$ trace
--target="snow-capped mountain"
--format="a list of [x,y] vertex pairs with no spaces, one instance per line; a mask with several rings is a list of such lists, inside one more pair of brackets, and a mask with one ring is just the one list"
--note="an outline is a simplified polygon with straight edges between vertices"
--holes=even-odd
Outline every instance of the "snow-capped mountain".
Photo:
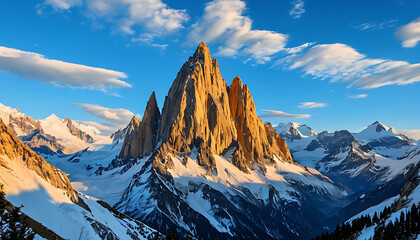
[[[0,120],[0,183],[7,195],[7,199],[15,206],[25,206],[21,209],[25,214],[49,229],[62,238],[67,239],[147,239],[155,235],[159,237],[159,233],[140,222],[118,212],[102,201],[76,192],[71,185],[65,173],[54,167],[27,146]],[[32,229],[41,237],[46,233],[36,228]]]
[[107,144],[112,143],[112,138],[102,135],[98,129],[93,126],[88,125],[75,122],[68,118],[62,119],[53,114],[45,119],[41,120],[35,120],[16,109],[0,104],[0,118],[9,128],[13,130],[14,134],[20,138],[35,151],[45,156],[57,154],[69,154],[77,152],[87,148],[94,149],[98,149]]
[[378,122],[375,122],[362,131],[356,134],[354,134],[356,138],[362,141],[370,146],[377,148],[379,147],[394,148],[394,149],[406,146],[414,145],[410,139],[404,135],[399,133],[395,128],[384,125]]
[[[256,115],[254,102],[247,86],[237,76],[229,87],[221,77],[216,60],[212,60],[207,46],[201,43],[196,52],[182,67],[166,98],[162,112],[158,108],[155,93],[151,95],[141,122],[134,118],[126,129],[113,134],[114,143],[95,151],[86,150],[67,157],[54,157],[47,160],[66,172],[77,190],[104,200],[123,212],[162,232],[177,231],[180,236],[190,235],[202,239],[296,239],[303,238],[319,227],[320,219],[325,219],[346,204],[348,192],[314,169],[302,166],[294,161],[285,141],[276,133],[270,124],[264,124]],[[125,132],[124,141],[117,141],[123,139],[121,132]]]
[[[46,119],[23,125],[37,127],[21,138],[37,151],[48,143],[41,142],[50,135],[64,148],[77,152],[66,155],[55,154],[47,158],[48,162],[67,173],[76,197],[84,202],[93,212],[72,215],[73,219],[82,218],[81,226],[88,221],[94,229],[108,227],[120,238],[126,238],[119,225],[112,224],[98,214],[96,198],[107,203],[116,209],[162,233],[175,232],[181,237],[189,236],[200,239],[307,239],[371,208],[379,208],[381,202],[399,199],[398,194],[402,194],[400,207],[412,191],[415,195],[418,188],[408,184],[418,169],[420,158],[420,149],[418,145],[391,127],[375,122],[359,133],[351,133],[345,129],[333,133],[313,131],[309,126],[296,123],[282,123],[275,127],[268,123],[263,123],[256,113],[255,105],[249,89],[239,77],[235,77],[229,86],[222,77],[216,59],[211,59],[208,47],[202,42],[195,52],[182,67],[175,79],[166,97],[162,110],[158,106],[155,93],[151,94],[141,121],[134,117],[127,126],[108,137],[101,136],[96,128],[52,115]],[[133,221],[149,235],[155,231],[128,217],[117,221],[132,231]],[[47,205],[57,202],[52,192]],[[11,127],[19,127],[19,121],[13,120]],[[85,234],[97,234],[89,228]],[[48,149],[60,148],[49,143]],[[95,225],[87,219],[95,219]],[[49,220],[40,218],[49,225]]]
[[300,139],[312,136],[317,134],[316,132],[312,130],[309,126],[305,125],[302,125],[298,123],[291,122],[287,122],[285,123],[281,123],[279,124],[274,128],[277,133],[283,138],[289,140],[293,140]]
[[345,130],[329,133],[325,131],[313,136],[296,140],[286,139],[296,161],[305,166],[312,167],[316,169],[336,183],[348,187],[350,203],[326,221],[333,228],[339,223],[360,212],[385,200],[390,197],[395,196],[400,190],[414,170],[416,165],[420,162],[419,146],[414,143],[393,128],[380,123],[375,122],[359,133],[351,133]]
[[15,135],[19,137],[21,136],[25,136],[29,134],[40,127],[40,125],[39,121],[36,121],[31,118],[23,113],[21,113],[18,109],[14,109],[10,107],[4,105],[0,103],[0,119],[2,119],[5,124],[13,131]]

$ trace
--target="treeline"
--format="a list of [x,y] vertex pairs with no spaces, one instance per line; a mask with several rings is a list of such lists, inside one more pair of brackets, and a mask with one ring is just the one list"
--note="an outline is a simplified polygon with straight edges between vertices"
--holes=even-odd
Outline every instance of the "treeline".
[[0,240],[28,240],[33,239],[35,235],[32,230],[27,226],[26,217],[21,211],[21,207],[14,207],[6,200],[2,185],[0,185]]
[[400,216],[393,221],[389,221],[386,225],[387,220],[392,214],[393,205],[390,207],[385,207],[384,210],[379,213],[379,217],[375,211],[373,218],[368,215],[363,215],[353,220],[351,223],[347,222],[341,225],[337,225],[336,229],[331,233],[324,232],[323,234],[314,238],[313,240],[343,240],[356,239],[363,229],[376,225],[374,232],[374,236],[369,239],[374,240],[394,240],[399,239],[403,240],[410,239],[414,239],[420,232],[420,205],[413,204],[410,210],[405,213],[402,210]]

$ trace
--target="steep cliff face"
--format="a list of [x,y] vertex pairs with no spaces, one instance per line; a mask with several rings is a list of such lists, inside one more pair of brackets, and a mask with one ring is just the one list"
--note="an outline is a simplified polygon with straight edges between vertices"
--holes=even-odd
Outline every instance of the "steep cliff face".
[[208,47],[202,42],[194,54],[182,67],[171,87],[165,101],[162,113],[162,123],[160,129],[160,135],[163,142],[168,142],[176,151],[189,152],[191,144],[199,137],[203,139],[215,154],[219,154],[231,144],[232,140],[237,138],[236,130],[234,124],[231,120],[231,116],[229,106],[229,97],[227,91],[227,83],[222,79],[217,61],[211,58]]
[[292,159],[290,153],[284,140],[277,135],[274,130],[268,128],[256,114],[255,105],[252,97],[247,85],[243,85],[240,78],[236,77],[233,81],[229,90],[229,101],[232,117],[237,130],[238,141],[241,146],[243,158],[241,160],[239,153],[234,160],[238,166],[242,169],[246,167],[250,168],[253,161],[262,165],[273,161],[274,155],[283,160],[291,161]]
[[26,144],[33,150],[40,154],[50,155],[59,154],[63,154],[62,150],[65,148],[60,144],[56,138],[48,134],[46,134],[42,128],[38,128],[29,134],[29,135],[21,137],[21,140]]
[[143,119],[138,130],[131,136],[126,137],[121,153],[120,158],[128,157],[133,158],[144,156],[152,152],[156,147],[157,142],[162,142],[160,149],[156,152],[154,165],[164,172],[171,167],[169,155],[188,156],[195,148],[198,154],[197,158],[199,165],[206,167],[209,171],[215,168],[214,154],[219,155],[230,154],[232,163],[243,171],[246,172],[259,166],[264,168],[265,164],[273,164],[275,156],[284,161],[293,161],[290,153],[284,140],[280,138],[274,130],[268,128],[256,114],[255,105],[248,87],[242,83],[239,77],[235,78],[229,88],[221,75],[216,59],[211,59],[209,48],[201,42],[196,51],[182,67],[173,83],[165,100],[161,120],[154,93],[149,100]]
[[93,142],[94,140],[90,135],[82,131],[74,126],[72,122],[69,118],[65,118],[64,121],[64,122],[67,126],[71,134],[77,137],[81,140],[87,142]]
[[17,136],[25,136],[29,134],[33,131],[41,127],[40,121],[36,121],[30,117],[22,113],[17,109],[12,108],[4,105],[0,103],[0,119],[2,119],[5,125],[9,127],[14,133]]
[[79,200],[69,181],[65,173],[54,167],[48,163],[40,156],[13,134],[12,130],[7,128],[5,124],[0,119],[0,165],[8,169],[8,160],[1,156],[7,156],[8,159],[14,161],[18,161],[20,158],[28,168],[34,171],[42,178],[48,182],[54,187],[65,190],[75,203]]
[[134,158],[144,156],[150,154],[155,148],[157,144],[158,138],[158,133],[161,116],[157,103],[156,99],[155,92],[153,92],[147,104],[143,117],[142,121],[140,123],[134,116],[133,118],[136,123],[137,127],[136,126],[132,135],[127,134],[120,154],[120,158]]

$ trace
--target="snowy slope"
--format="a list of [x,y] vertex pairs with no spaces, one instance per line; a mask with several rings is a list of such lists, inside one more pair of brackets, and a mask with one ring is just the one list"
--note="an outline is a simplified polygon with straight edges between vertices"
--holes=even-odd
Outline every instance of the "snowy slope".
[[377,121],[371,124],[365,129],[355,135],[357,139],[363,140],[368,139],[366,140],[379,139],[388,136],[398,136],[400,135],[395,128],[386,126],[387,125],[382,124]]
[[[204,168],[197,163],[197,151],[193,150],[186,161],[178,157],[172,157],[173,167],[169,170],[173,183],[166,183],[162,186],[167,187],[174,196],[181,197],[182,204],[187,208],[199,214],[201,219],[208,221],[209,225],[217,231],[232,236],[233,230],[237,224],[238,213],[244,210],[242,205],[246,202],[253,204],[252,211],[263,208],[285,208],[298,209],[307,203],[306,196],[321,196],[320,198],[345,198],[348,194],[327,178],[314,169],[306,168],[296,164],[276,160],[272,166],[267,167],[265,174],[260,170],[256,169],[247,174],[240,170],[231,163],[228,156],[215,156],[217,173],[210,176]],[[149,221],[156,217],[157,211],[161,214],[165,211],[165,216],[185,214],[174,219],[164,221],[165,225],[169,221],[173,221],[180,227],[193,234],[195,230],[191,227],[190,216],[184,210],[180,213],[172,212],[175,210],[162,209],[161,204],[163,192],[155,192],[154,188],[157,187],[150,166],[150,155],[142,159],[131,160],[120,166],[114,162],[121,161],[116,158],[121,148],[122,142],[106,145],[102,149],[95,151],[84,151],[71,156],[51,157],[47,160],[57,167],[66,171],[73,186],[76,190],[103,200],[132,216],[150,225]],[[209,194],[219,195],[230,200],[215,204],[211,199],[215,196],[209,198]],[[233,208],[224,210],[231,218],[221,217],[218,206],[226,206]],[[207,192],[207,188],[213,189],[214,193]],[[266,218],[264,211],[260,210],[261,214]]]
[[65,192],[52,186],[33,171],[28,169],[22,160],[18,158],[12,161],[5,155],[1,155],[0,157],[8,163],[7,168],[0,167],[0,183],[4,185],[7,198],[13,205],[17,206],[24,205],[22,211],[32,218],[66,239],[102,239],[106,236],[117,236],[121,239],[133,239],[135,235],[139,239],[145,239],[156,231],[140,223],[126,217],[118,216],[102,206],[93,198],[79,194],[79,196],[87,206],[89,208],[84,208],[72,202]]
[[[379,215],[380,212],[384,210],[385,207],[391,207],[392,211],[391,215],[385,220],[385,225],[391,222],[395,222],[400,216],[402,211],[406,214],[413,204],[420,204],[420,170],[419,172],[420,165],[417,165],[417,169],[401,190],[401,193],[393,197],[388,199],[377,205],[371,207],[359,213],[348,220],[347,222],[350,222],[354,219],[359,217],[363,215],[368,215],[372,218],[375,212]],[[357,239],[360,240],[368,240],[373,238],[375,228],[379,225],[375,224],[368,228],[363,229]]]
[[45,132],[55,137],[59,140],[60,144],[65,147],[65,153],[69,154],[77,152],[87,148],[94,150],[101,148],[103,145],[111,143],[112,141],[111,137],[103,136],[99,135],[100,131],[95,128],[91,126],[83,125],[75,123],[75,125],[89,130],[93,134],[94,142],[88,142],[81,139],[71,133],[65,121],[53,114],[46,118],[47,119],[40,120],[41,125]]
[[282,137],[286,139],[292,140],[305,138],[311,136],[318,134],[310,128],[310,127],[306,125],[302,125],[298,123],[291,122],[287,122],[285,123],[281,123],[274,127],[275,131]]
[[4,105],[0,103],[0,119],[2,119],[5,124],[10,127],[18,137],[27,135],[32,131],[36,129],[39,125],[39,123],[38,123],[28,116],[18,110]]

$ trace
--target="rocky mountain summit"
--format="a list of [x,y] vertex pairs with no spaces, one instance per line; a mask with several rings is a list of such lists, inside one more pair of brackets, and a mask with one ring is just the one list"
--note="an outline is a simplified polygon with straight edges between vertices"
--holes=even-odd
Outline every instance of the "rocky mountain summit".
[[[64,173],[50,164],[46,162],[43,158],[33,151],[29,146],[25,144],[18,138],[14,134],[12,130],[8,129],[0,118],[0,167],[1,166],[7,169],[11,169],[7,160],[18,161],[18,158],[23,159],[22,160],[28,168],[34,171],[42,178],[47,181],[51,183],[52,186],[63,190],[70,196],[72,200],[76,202],[78,201],[78,197],[72,187],[69,180]],[[9,159],[2,158],[1,155],[5,156]]]
[[[230,86],[222,78],[216,58],[212,60],[208,47],[201,42],[194,54],[184,63],[176,77],[165,99],[161,113],[158,107],[155,94],[151,95],[146,107],[143,118],[131,134],[126,135],[119,156],[100,172],[102,177],[117,177],[116,172],[124,179],[133,174],[131,169],[138,169],[131,179],[120,198],[114,205],[117,209],[165,233],[175,229],[180,236],[190,235],[202,239],[236,239],[240,238],[281,239],[299,238],[310,231],[318,218],[326,218],[321,211],[304,211],[310,208],[309,202],[314,206],[327,209],[334,209],[346,202],[329,201],[333,196],[337,199],[343,198],[347,193],[334,185],[332,181],[315,170],[306,168],[295,162],[285,140],[280,137],[270,123],[264,124],[257,115],[253,98],[248,88],[239,77],[235,77]],[[89,161],[88,155],[80,154],[80,163]],[[308,224],[298,226],[301,220]],[[134,117],[130,124],[137,121]]]
[[93,142],[94,140],[90,135],[82,131],[74,126],[72,121],[68,118],[65,118],[63,122],[64,122],[72,135],[75,136],[81,140],[87,142]]
[[[284,140],[262,122],[256,114],[255,105],[247,86],[243,84],[239,77],[235,78],[229,88],[222,76],[216,59],[211,59],[209,49],[204,43],[200,43],[195,53],[182,67],[173,83],[165,100],[161,116],[153,93],[148,103],[139,128],[135,132],[133,136],[127,136],[120,157],[122,158],[131,157],[140,158],[152,152],[160,140],[161,144],[160,149],[171,149],[175,153],[190,154],[195,147],[199,153],[199,163],[210,171],[216,168],[213,154],[222,155],[229,153],[233,164],[245,172],[258,167],[265,168],[265,164],[272,164],[275,158],[285,161],[293,161],[292,157]],[[170,161],[164,164],[156,160],[156,165],[164,172],[171,165]]]
[[5,125],[13,131],[13,134],[20,138],[34,150],[38,153],[44,155],[67,154],[84,149],[90,146],[95,140],[92,136],[83,131],[71,120],[69,118],[61,119],[54,115],[54,114],[43,120],[35,120],[18,110],[4,105],[0,103],[0,119],[2,119]]

